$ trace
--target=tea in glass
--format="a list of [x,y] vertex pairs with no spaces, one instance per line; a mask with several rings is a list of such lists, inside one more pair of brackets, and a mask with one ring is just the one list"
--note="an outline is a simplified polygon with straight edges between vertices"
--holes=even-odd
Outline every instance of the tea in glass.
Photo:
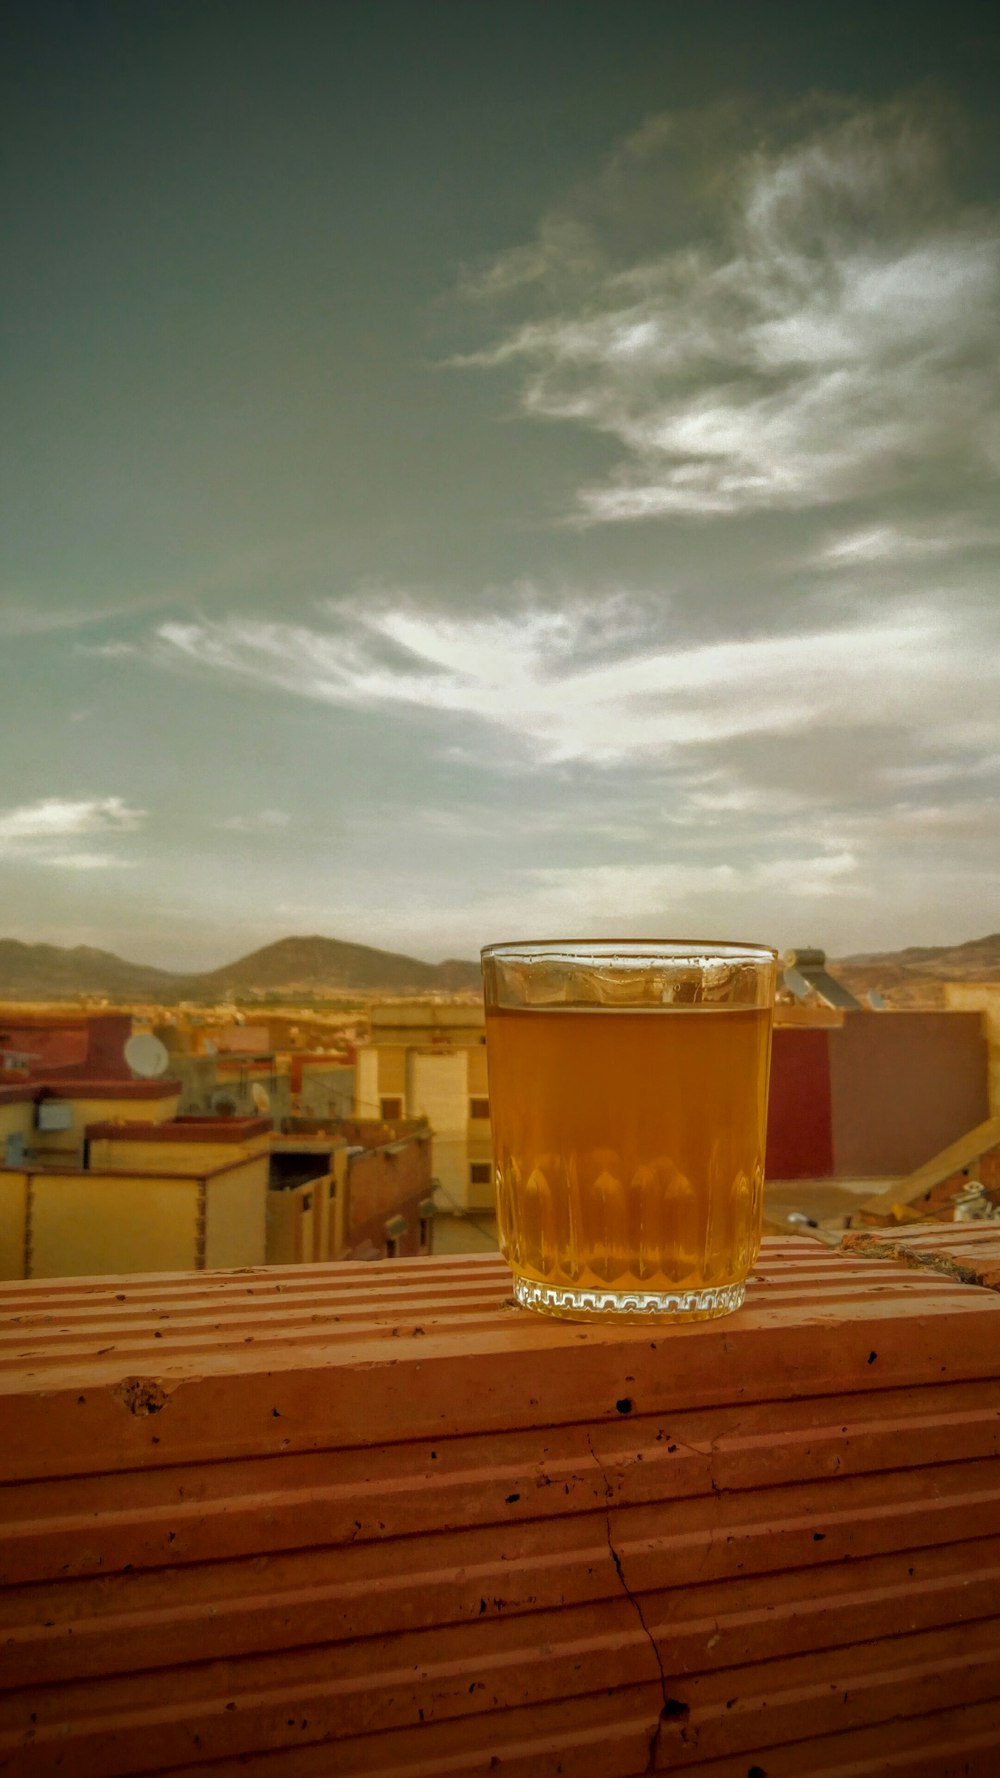
[[571,1317],[617,1315],[704,1319],[738,1308],[760,1244],[768,1083],[776,955],[768,947],[679,941],[591,941],[495,945],[483,952],[488,1065],[500,1244],[514,1272],[516,1298],[526,1306]]

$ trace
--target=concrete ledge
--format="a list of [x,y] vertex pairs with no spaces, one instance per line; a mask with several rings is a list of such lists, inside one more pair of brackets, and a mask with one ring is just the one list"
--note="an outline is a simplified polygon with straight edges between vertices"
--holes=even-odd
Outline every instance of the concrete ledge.
[[918,1269],[935,1271],[968,1284],[1000,1291],[1000,1222],[992,1220],[979,1223],[925,1223],[900,1231],[857,1231],[843,1236],[840,1247],[847,1252],[881,1260],[892,1258]]
[[549,1322],[509,1307],[509,1275],[497,1259],[454,1258],[119,1279],[53,1280],[0,1286],[0,1388],[5,1425],[0,1761],[25,1778],[167,1773],[193,1778],[390,1777],[618,1778],[689,1769],[701,1778],[820,1778],[844,1773],[993,1774],[1000,1754],[1000,1430],[995,1379],[1000,1297],[953,1276],[792,1239],[767,1240],[743,1311],[691,1328],[610,1328]]

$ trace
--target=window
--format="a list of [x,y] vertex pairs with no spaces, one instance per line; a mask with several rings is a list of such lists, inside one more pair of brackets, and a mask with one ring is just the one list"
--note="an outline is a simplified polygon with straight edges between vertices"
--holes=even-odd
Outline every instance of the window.
[[402,1239],[406,1235],[408,1227],[407,1219],[401,1215],[396,1215],[388,1220],[384,1226],[386,1257],[391,1259],[402,1256]]
[[492,1180],[492,1166],[490,1162],[484,1161],[472,1161],[469,1167],[469,1179],[471,1184],[489,1184]]
[[433,1220],[438,1210],[433,1196],[420,1201],[418,1208],[419,1218],[419,1252],[423,1254],[430,1254],[432,1250],[433,1238]]
[[472,1120],[481,1119],[485,1120],[489,1118],[489,1100],[487,1096],[469,1098],[469,1115]]
[[403,1102],[401,1096],[381,1096],[380,1101],[380,1115],[383,1121],[395,1121],[401,1119],[403,1115]]

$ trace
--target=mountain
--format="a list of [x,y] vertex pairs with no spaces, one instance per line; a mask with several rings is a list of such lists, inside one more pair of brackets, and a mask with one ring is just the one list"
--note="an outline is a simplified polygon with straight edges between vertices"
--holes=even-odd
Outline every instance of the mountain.
[[[481,982],[478,962],[450,959],[434,965],[401,954],[319,936],[284,938],[216,970],[186,975],[127,961],[109,952],[86,946],[70,948],[0,939],[0,1001],[61,1000],[100,995],[114,1002],[175,1003],[182,1000],[216,1003],[225,998],[283,994],[291,998],[336,992],[400,994],[478,992]],[[835,974],[855,991],[917,989],[924,983],[946,981],[1000,981],[1000,932],[955,946],[906,948],[896,952],[856,954],[831,964]]]
[[987,981],[1000,980],[1000,932],[954,946],[928,947],[908,947],[896,952],[868,953],[841,958],[836,966],[842,970],[855,969],[890,971],[901,980],[913,978],[964,981]]
[[479,989],[481,982],[479,963],[450,959],[438,965],[365,946],[315,936],[280,940],[217,970],[195,974],[175,973],[124,960],[114,954],[90,947],[67,948],[0,939],[0,1001],[53,1000],[100,996],[119,1002],[150,1001],[170,1004],[182,1000],[215,1002],[229,995],[287,992],[291,996],[348,990],[360,993],[459,992]]
[[8,939],[0,941],[0,999],[11,1001],[39,999],[77,998],[83,995],[99,995],[114,999],[135,1000],[184,997],[176,985],[189,979],[170,972],[126,961],[112,953],[86,946],[67,948],[45,944],[27,944]]
[[389,992],[456,992],[481,986],[479,963],[450,961],[431,965],[401,954],[317,936],[282,939],[200,978],[204,990],[217,996],[229,989],[233,992],[291,990],[313,993],[327,989]]
[[831,964],[833,974],[856,996],[863,997],[872,990],[878,991],[889,1005],[897,1009],[940,1009],[945,1003],[945,982],[985,983],[1000,982],[1000,933],[954,946],[926,947],[907,947],[897,952],[865,953],[842,959]]

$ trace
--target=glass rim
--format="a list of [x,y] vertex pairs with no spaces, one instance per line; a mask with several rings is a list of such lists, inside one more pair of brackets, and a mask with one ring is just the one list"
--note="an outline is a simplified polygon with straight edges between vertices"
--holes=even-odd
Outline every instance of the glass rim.
[[674,961],[709,958],[721,961],[777,962],[780,954],[776,947],[750,941],[686,938],[672,939],[650,938],[646,939],[624,938],[578,939],[577,938],[499,941],[481,948],[480,955],[483,961],[494,958],[513,960],[572,953],[594,960],[607,960],[610,955],[624,955],[632,959],[646,957],[655,960]]

